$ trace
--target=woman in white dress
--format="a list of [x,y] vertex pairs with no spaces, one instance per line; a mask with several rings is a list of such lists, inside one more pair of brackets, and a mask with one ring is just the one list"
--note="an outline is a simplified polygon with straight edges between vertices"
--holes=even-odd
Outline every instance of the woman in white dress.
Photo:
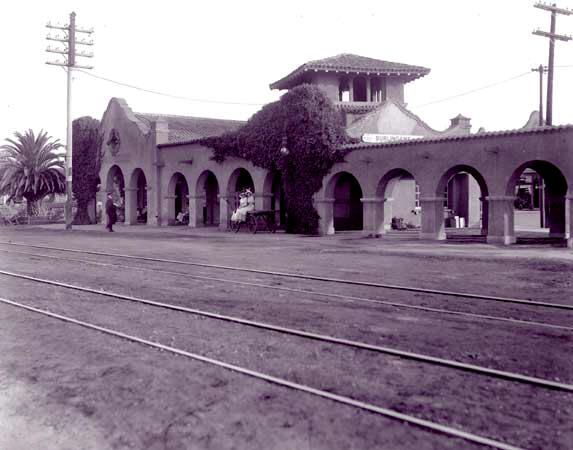
[[231,221],[236,222],[244,222],[246,219],[247,212],[254,210],[254,195],[250,189],[247,189],[240,194],[239,207],[234,211],[231,217]]

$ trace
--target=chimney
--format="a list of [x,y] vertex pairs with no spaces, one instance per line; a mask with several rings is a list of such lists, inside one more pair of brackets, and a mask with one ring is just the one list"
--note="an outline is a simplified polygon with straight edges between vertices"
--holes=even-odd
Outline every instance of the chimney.
[[450,128],[457,128],[460,132],[460,134],[470,134],[471,126],[471,119],[460,114],[457,115],[457,116],[451,119],[451,124]]

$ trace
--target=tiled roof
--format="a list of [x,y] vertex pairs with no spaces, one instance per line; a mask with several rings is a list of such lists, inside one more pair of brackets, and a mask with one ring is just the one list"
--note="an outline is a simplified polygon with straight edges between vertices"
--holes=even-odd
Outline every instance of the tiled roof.
[[347,150],[370,149],[384,147],[394,147],[412,145],[419,145],[452,141],[460,141],[482,139],[492,137],[506,137],[533,134],[546,134],[563,131],[573,131],[573,124],[553,126],[543,126],[529,129],[521,128],[517,129],[488,132],[482,132],[466,135],[456,135],[433,137],[424,138],[413,140],[406,140],[383,143],[365,143],[347,144],[340,147]]
[[387,61],[379,60],[352,54],[342,54],[331,57],[308,62],[302,65],[288,75],[270,85],[270,89],[287,89],[296,85],[301,77],[306,71],[328,71],[349,72],[367,74],[390,75],[399,75],[406,76],[408,81],[424,76],[430,72],[429,68],[422,67]]
[[140,120],[149,124],[160,119],[167,123],[169,132],[168,139],[168,144],[174,144],[185,143],[207,137],[217,136],[227,132],[236,130],[247,122],[242,121],[208,118],[168,115],[138,113],[134,115]]

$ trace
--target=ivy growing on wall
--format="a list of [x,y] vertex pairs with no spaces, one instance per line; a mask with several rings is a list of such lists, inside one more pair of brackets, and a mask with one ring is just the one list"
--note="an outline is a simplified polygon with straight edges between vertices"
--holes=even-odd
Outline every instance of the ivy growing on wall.
[[[343,160],[344,152],[338,147],[351,141],[345,132],[341,114],[318,86],[305,84],[292,89],[281,97],[279,101],[268,104],[250,118],[248,122],[238,130],[218,137],[204,138],[201,143],[214,149],[214,160],[221,162],[231,155],[249,160],[255,165],[281,174],[285,195],[287,218],[287,232],[313,234],[317,232],[319,216],[312,204],[312,195],[320,189],[323,178],[334,164]],[[287,148],[286,152],[280,149]]]
[[72,124],[73,135],[72,140],[73,161],[72,168],[72,190],[77,203],[77,210],[74,220],[74,224],[90,224],[90,219],[88,212],[88,205],[91,199],[95,199],[98,186],[98,176],[101,160],[100,150],[102,142],[102,137],[100,129],[100,122],[92,117],[86,116],[74,120]]

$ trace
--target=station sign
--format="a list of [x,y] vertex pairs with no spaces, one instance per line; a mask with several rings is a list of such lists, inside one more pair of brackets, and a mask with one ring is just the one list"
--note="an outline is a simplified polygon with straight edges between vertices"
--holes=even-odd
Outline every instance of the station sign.
[[362,141],[366,143],[384,143],[400,141],[407,141],[411,140],[420,139],[425,136],[413,135],[408,135],[386,134],[364,134],[362,137]]

